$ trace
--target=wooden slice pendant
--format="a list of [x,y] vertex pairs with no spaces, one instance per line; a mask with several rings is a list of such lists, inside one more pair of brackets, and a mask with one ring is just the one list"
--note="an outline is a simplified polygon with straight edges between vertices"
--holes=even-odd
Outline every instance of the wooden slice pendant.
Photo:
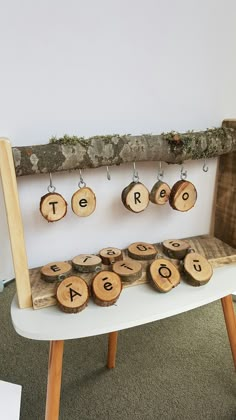
[[188,242],[181,240],[174,240],[170,239],[172,240],[166,240],[162,242],[163,251],[167,256],[174,259],[178,259],[180,260],[184,258],[188,251],[190,247],[190,246],[188,243]]
[[52,262],[42,267],[40,271],[41,275],[41,276],[44,280],[48,282],[52,282],[58,280],[62,280],[66,278],[71,273],[72,267],[68,262]]
[[96,275],[93,280],[92,285],[92,293],[94,300],[97,305],[104,306],[111,306],[116,302],[120,295],[122,288],[122,284],[120,276],[113,272],[107,271],[102,271]]
[[128,255],[132,258],[138,260],[147,260],[154,259],[157,253],[157,251],[154,245],[148,243],[142,242],[136,242],[128,246]]
[[194,185],[191,182],[183,180],[179,180],[181,181],[176,182],[172,188],[169,199],[170,204],[172,208],[179,211],[184,212],[189,210],[194,206],[197,199],[197,192]]
[[74,213],[79,216],[85,217],[91,215],[94,211],[96,207],[96,197],[94,193],[90,188],[86,187],[82,187],[73,194],[71,201],[71,206]]
[[179,284],[180,280],[180,275],[178,270],[175,265],[168,260],[163,258],[161,258],[156,260],[150,265],[149,270],[149,277],[152,284],[156,289],[162,292],[167,292]]
[[64,280],[60,283],[57,289],[56,296],[58,304],[61,310],[68,313],[77,313],[83,310],[87,305],[89,297],[89,291],[88,286],[82,278],[74,276],[71,276]]
[[42,197],[41,196],[40,205],[40,211],[43,217],[49,222],[53,222],[57,221],[61,219],[66,215],[67,211],[67,203],[63,197],[59,194],[54,192],[55,193],[48,193]]
[[186,279],[187,279],[189,283],[195,286],[198,286],[206,284],[210,279],[212,276],[213,272],[211,264],[210,264],[206,258],[199,254],[194,252],[189,252],[191,253],[187,254],[184,260],[184,271],[186,275]]
[[150,193],[150,201],[155,204],[162,205],[166,204],[168,202],[171,190],[168,184],[159,180],[159,181],[155,183]]
[[103,264],[106,265],[110,265],[115,263],[113,262],[119,261],[123,259],[123,255],[121,250],[117,248],[111,247],[107,247],[109,248],[104,248],[101,250],[100,250],[99,254],[102,259]]
[[85,272],[83,273],[94,272],[99,271],[101,268],[102,262],[101,258],[95,255],[91,254],[80,254],[72,259],[72,263],[74,268],[79,272]]
[[131,182],[122,192],[121,198],[124,205],[127,209],[133,212],[137,213],[141,212],[148,206],[149,202],[149,192],[145,186],[142,183],[138,182]]
[[129,282],[131,283],[136,280],[140,278],[142,274],[142,266],[139,262],[135,261],[127,260],[122,260],[124,261],[119,261],[114,263],[112,267],[112,270],[121,277],[122,281]]

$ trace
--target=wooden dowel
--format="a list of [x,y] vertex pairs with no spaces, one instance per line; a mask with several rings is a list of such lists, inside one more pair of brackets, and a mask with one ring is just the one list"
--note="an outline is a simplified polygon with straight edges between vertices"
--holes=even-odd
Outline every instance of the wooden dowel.
[[233,303],[232,299],[232,295],[227,295],[229,296],[226,296],[221,299],[224,316],[228,335],[232,353],[235,368],[236,370],[236,321]]
[[108,353],[107,366],[109,369],[114,368],[115,368],[116,359],[117,347],[118,332],[111,332],[110,334],[109,332],[108,343]]
[[62,371],[63,354],[64,346],[64,341],[62,340],[60,341],[51,341],[50,344],[49,356],[48,371],[47,393],[46,404],[45,420],[59,420],[60,402],[61,381]]

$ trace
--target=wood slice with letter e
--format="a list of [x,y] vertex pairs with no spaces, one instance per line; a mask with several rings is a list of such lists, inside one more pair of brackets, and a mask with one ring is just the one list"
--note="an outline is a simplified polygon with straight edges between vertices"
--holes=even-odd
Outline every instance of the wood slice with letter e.
[[155,204],[162,205],[166,204],[169,199],[170,194],[171,190],[168,184],[159,180],[159,181],[155,183],[150,193],[150,201]]
[[180,240],[176,240],[170,239],[172,240],[166,240],[162,242],[163,252],[169,257],[175,259],[179,259],[179,260],[183,259],[186,255],[190,247],[190,246],[186,241]]
[[82,187],[73,194],[71,201],[71,206],[74,213],[79,216],[85,217],[91,215],[94,211],[96,207],[96,197],[94,193],[90,188],[86,187]]
[[104,306],[111,306],[116,302],[120,295],[122,288],[122,284],[120,276],[113,272],[107,271],[100,271],[94,278],[92,284],[92,293],[94,300],[97,305]]
[[48,282],[52,282],[58,280],[62,280],[66,278],[71,273],[72,267],[68,262],[52,262],[42,267],[40,271],[41,275],[41,276],[44,280]]
[[180,274],[176,266],[168,260],[163,258],[161,258],[156,260],[150,265],[149,270],[149,277],[152,285],[158,290],[162,292],[167,292],[179,284],[180,280]]
[[137,260],[147,260],[154,259],[157,253],[157,251],[154,245],[148,243],[142,242],[135,242],[128,246],[128,253],[129,257],[130,257]]
[[65,312],[70,313],[77,313],[83,310],[87,305],[89,297],[89,291],[87,283],[81,278],[76,276],[71,276],[64,280],[60,283],[57,289],[56,296],[59,307]]
[[199,254],[194,252],[190,252],[185,258],[184,260],[184,264],[183,266],[187,281],[194,286],[198,286],[206,284],[210,279],[212,277],[213,271],[211,264],[210,264],[206,258]]
[[149,192],[147,188],[141,183],[139,182],[131,182],[122,192],[121,198],[124,205],[127,209],[133,212],[137,213],[141,212],[148,206],[149,202]]
[[121,277],[122,281],[129,282],[131,283],[136,280],[140,278],[142,274],[142,266],[139,262],[135,261],[127,260],[122,260],[124,261],[119,261],[114,263],[112,267],[112,270]]
[[123,255],[121,250],[117,248],[111,247],[107,247],[109,248],[104,248],[101,250],[100,250],[99,254],[102,259],[103,264],[106,265],[110,265],[115,263],[113,262],[119,261],[123,259]]
[[72,264],[75,269],[79,272],[85,272],[83,273],[94,272],[99,271],[101,268],[102,262],[101,258],[95,255],[91,254],[80,254],[72,259]]
[[53,222],[57,221],[61,219],[66,215],[67,211],[67,203],[63,197],[59,194],[54,192],[55,193],[49,193],[41,197],[40,204],[40,211],[43,217],[49,222]]
[[191,182],[183,180],[180,180],[175,183],[171,190],[169,201],[172,208],[179,211],[184,212],[189,210],[194,206],[197,199],[197,192],[195,187]]

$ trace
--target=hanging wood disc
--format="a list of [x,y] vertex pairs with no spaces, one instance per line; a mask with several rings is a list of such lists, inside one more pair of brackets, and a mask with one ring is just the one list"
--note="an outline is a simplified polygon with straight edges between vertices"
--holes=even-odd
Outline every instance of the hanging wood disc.
[[141,212],[148,206],[149,202],[149,192],[147,188],[141,183],[139,182],[131,182],[122,192],[121,198],[124,205],[127,209],[133,212],[137,213]]
[[168,202],[171,190],[168,184],[159,180],[159,181],[155,183],[150,193],[150,201],[155,204],[162,205],[166,204]]
[[101,250],[100,250],[99,254],[102,259],[103,264],[105,265],[109,265],[114,264],[114,262],[118,261],[123,259],[123,255],[121,250],[117,248],[111,247],[107,247],[109,248],[104,248]]
[[100,271],[94,278],[92,284],[92,293],[94,300],[97,305],[104,306],[111,306],[116,302],[120,295],[122,288],[122,284],[120,276],[113,272],[107,271]]
[[211,264],[210,264],[206,258],[199,254],[194,252],[189,252],[186,256],[184,260],[184,266],[183,266],[186,277],[189,283],[195,286],[198,286],[206,284],[210,279],[212,277],[213,271]]
[[157,253],[157,251],[154,245],[148,243],[142,242],[135,242],[128,246],[128,253],[129,257],[133,258],[137,260],[147,260],[154,259]]
[[40,205],[40,211],[43,217],[49,222],[53,222],[57,221],[61,219],[66,215],[67,211],[67,203],[63,197],[59,194],[54,192],[55,193],[48,193],[42,197],[41,196]]
[[135,261],[127,260],[122,260],[124,261],[119,261],[114,263],[112,267],[112,270],[121,277],[122,281],[128,282],[132,282],[140,278],[142,274],[142,266],[139,262]]
[[82,278],[74,276],[71,276],[64,280],[60,283],[57,289],[56,296],[58,304],[61,310],[68,313],[77,313],[83,310],[87,305],[89,297],[89,291],[88,286]]
[[168,260],[163,258],[161,258],[156,260],[150,265],[149,270],[149,277],[152,285],[158,290],[162,292],[167,292],[179,284],[180,280],[180,274],[178,270],[174,264]]
[[180,260],[184,258],[188,251],[190,247],[190,245],[188,242],[181,240],[176,240],[170,239],[172,240],[166,240],[162,242],[163,251],[167,256],[174,259],[178,259]]
[[83,273],[94,272],[99,271],[101,268],[102,262],[101,258],[95,255],[91,254],[80,254],[72,259],[72,264],[75,269],[79,272],[85,272]]
[[73,194],[71,201],[71,206],[74,213],[79,216],[85,217],[91,215],[94,211],[96,207],[96,197],[94,193],[90,188],[86,187],[82,187]]
[[169,201],[172,208],[179,211],[184,212],[189,210],[194,206],[197,199],[197,192],[195,187],[191,182],[184,180],[178,180],[174,185],[171,190]]
[[71,273],[72,267],[68,262],[52,262],[42,267],[40,271],[41,275],[41,276],[44,280],[48,282],[52,282],[58,280],[62,280],[66,278]]

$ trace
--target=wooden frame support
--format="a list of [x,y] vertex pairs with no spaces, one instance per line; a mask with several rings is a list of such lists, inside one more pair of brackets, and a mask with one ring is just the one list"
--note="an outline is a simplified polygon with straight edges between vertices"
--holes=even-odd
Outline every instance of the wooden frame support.
[[222,298],[221,299],[222,306],[226,325],[226,327],[229,339],[231,349],[235,368],[236,370],[236,321],[233,303],[232,299],[232,295],[229,295]]
[[59,420],[60,400],[61,386],[62,368],[63,358],[64,344],[64,340],[58,341],[51,341],[50,344],[48,370],[47,396],[46,401],[46,407],[45,420]]
[[108,353],[107,366],[109,369],[114,368],[115,368],[116,359],[117,347],[118,331],[114,332],[109,333],[108,342]]

